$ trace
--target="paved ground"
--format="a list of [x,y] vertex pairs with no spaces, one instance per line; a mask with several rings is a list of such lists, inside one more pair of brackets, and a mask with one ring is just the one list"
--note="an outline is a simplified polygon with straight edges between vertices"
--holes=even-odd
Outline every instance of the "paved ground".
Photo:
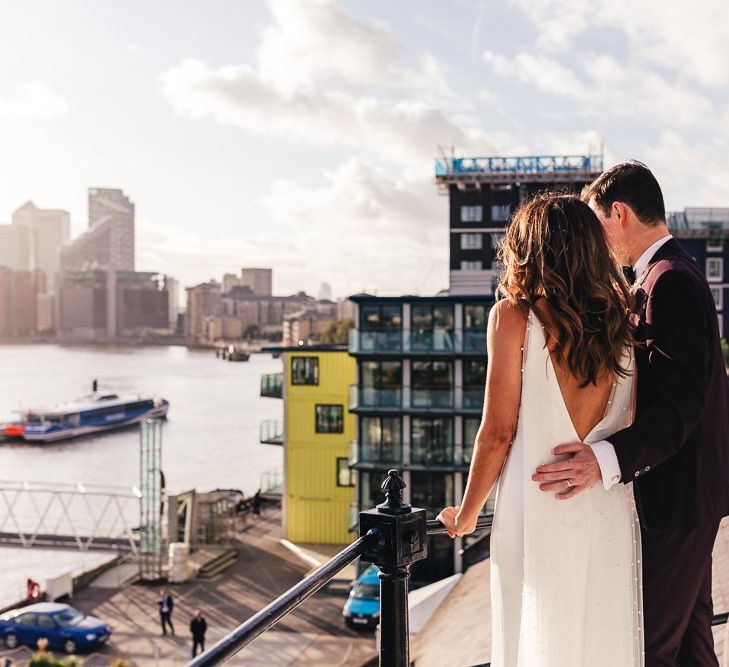
[[[185,664],[190,656],[191,642],[188,627],[191,617],[200,608],[206,616],[208,623],[208,646],[304,577],[310,566],[280,544],[280,514],[276,511],[258,520],[242,534],[236,546],[239,556],[235,564],[222,574],[212,580],[196,580],[169,587],[175,599],[173,618],[177,636],[161,636],[157,606],[158,587],[138,584],[115,588],[91,585],[76,596],[71,603],[85,612],[101,617],[112,625],[114,634],[109,644],[96,654],[85,657],[84,666],[109,665],[116,657],[128,658],[133,665],[163,667]],[[358,634],[344,626],[341,615],[344,598],[320,591],[268,632],[258,638],[228,664],[254,666],[346,665],[359,666],[375,656],[373,634]]]

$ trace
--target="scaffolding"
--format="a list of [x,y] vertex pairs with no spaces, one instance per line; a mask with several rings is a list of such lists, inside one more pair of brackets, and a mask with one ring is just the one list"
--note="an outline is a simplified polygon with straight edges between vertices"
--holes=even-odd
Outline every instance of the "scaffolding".
[[139,532],[140,576],[142,580],[153,581],[161,579],[163,574],[163,562],[164,544],[162,532],[162,521],[164,509],[163,496],[163,476],[161,468],[161,419],[149,419],[141,423],[140,440],[140,519]]
[[446,194],[450,185],[465,187],[469,185],[476,187],[485,184],[556,183],[589,182],[593,180],[603,171],[603,155],[543,155],[541,156],[525,156],[503,157],[499,156],[477,157],[446,157],[435,159],[435,180],[441,191]]

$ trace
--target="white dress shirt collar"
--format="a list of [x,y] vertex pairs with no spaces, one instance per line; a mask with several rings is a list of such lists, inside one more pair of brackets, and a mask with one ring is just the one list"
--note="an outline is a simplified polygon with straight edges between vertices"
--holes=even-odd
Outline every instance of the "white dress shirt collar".
[[636,279],[640,278],[651,260],[659,249],[661,247],[669,240],[673,238],[672,234],[668,234],[661,238],[648,247],[638,259],[635,263],[634,268]]

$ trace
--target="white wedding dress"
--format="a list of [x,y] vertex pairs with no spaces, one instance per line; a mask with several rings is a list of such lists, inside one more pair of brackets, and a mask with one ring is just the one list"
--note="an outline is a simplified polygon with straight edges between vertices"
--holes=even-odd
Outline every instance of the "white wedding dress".
[[[640,532],[631,485],[616,484],[607,492],[600,483],[568,500],[557,500],[553,493],[542,492],[530,477],[538,465],[556,460],[550,451],[555,445],[579,439],[561,393],[540,320],[530,311],[525,337],[522,367],[522,393],[516,435],[500,477],[491,542],[492,667],[630,667],[643,666],[642,597],[640,577]],[[604,417],[582,442],[593,443],[633,423],[635,377],[633,373],[627,378],[616,378]],[[634,360],[630,349],[623,364],[633,370]]]

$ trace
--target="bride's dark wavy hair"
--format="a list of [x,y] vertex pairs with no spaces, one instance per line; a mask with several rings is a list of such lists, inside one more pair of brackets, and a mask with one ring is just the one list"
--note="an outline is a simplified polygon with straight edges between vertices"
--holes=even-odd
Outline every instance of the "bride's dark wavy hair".
[[590,207],[575,195],[543,193],[525,202],[515,213],[499,249],[499,258],[506,266],[498,287],[504,296],[527,316],[530,308],[543,320],[536,303],[541,297],[546,300],[550,317],[541,323],[547,327],[555,346],[553,351],[560,363],[586,386],[608,371],[615,375],[625,376],[628,372],[621,365],[625,348],[631,344],[631,331],[628,317],[630,298],[628,286],[608,246],[602,225]]

